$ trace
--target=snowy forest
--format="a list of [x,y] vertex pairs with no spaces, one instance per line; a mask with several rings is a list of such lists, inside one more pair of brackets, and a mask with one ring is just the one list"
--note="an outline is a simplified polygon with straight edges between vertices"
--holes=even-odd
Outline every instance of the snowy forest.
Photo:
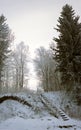
[[[52,43],[50,40],[49,48],[47,49],[43,46],[41,46],[35,50],[35,54],[34,58],[31,58],[30,53],[30,46],[23,42],[24,38],[20,43],[14,43],[15,35],[8,25],[6,17],[2,13],[0,16],[0,130],[19,130],[23,129],[24,130],[32,130],[36,129],[43,130],[58,130],[62,129],[73,130],[81,130],[81,22],[78,16],[75,11],[71,5],[67,4],[63,6],[58,18],[56,28],[54,28],[58,33],[57,37],[53,36]],[[31,67],[30,64],[32,64],[34,69],[33,74],[34,72],[36,76],[38,81],[35,91],[30,89],[28,84],[32,77],[32,75],[30,76]],[[22,122],[26,129],[21,128],[18,126],[14,129],[14,124],[10,127],[6,127],[10,125],[10,120],[8,120],[12,118],[12,122],[16,122],[19,124]],[[37,124],[37,119],[41,125]],[[5,119],[7,121],[4,126]],[[44,124],[40,122],[44,120]],[[15,120],[14,117],[18,117]],[[36,124],[37,127],[33,126]],[[17,100],[17,105],[16,103]]]

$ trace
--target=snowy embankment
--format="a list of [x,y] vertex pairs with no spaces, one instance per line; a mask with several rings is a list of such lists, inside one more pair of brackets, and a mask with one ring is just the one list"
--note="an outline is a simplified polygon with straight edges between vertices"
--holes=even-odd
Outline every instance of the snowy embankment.
[[[51,113],[53,108],[53,110],[54,110],[53,106],[54,106],[58,109],[60,109],[61,98],[59,98],[59,94],[49,93],[43,93],[47,100],[46,103],[49,105],[44,105],[46,104],[42,103],[40,94],[32,93],[20,93],[16,94],[13,94],[14,96],[18,96],[19,98],[24,99],[29,102],[32,106],[33,107],[26,106],[28,105],[23,105],[23,104],[17,101],[10,100],[6,100],[2,103],[0,105],[0,130],[62,130],[81,130],[81,121],[74,120],[69,118],[69,120],[65,121],[60,117],[59,115],[57,119],[54,115],[50,114],[50,110],[51,110]],[[12,94],[7,94],[7,95],[11,95]],[[1,97],[3,96],[2,94]],[[48,108],[49,106],[49,109]]]

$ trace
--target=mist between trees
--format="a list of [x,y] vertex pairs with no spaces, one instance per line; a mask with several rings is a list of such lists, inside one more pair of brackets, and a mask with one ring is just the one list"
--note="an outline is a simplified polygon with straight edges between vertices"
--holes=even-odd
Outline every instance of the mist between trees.
[[[6,23],[6,20],[4,16],[2,14],[0,17],[0,25],[1,29],[0,34],[0,61],[1,59],[0,66],[0,92],[8,92],[19,91],[24,88],[27,89],[28,87],[28,80],[30,80],[29,78],[32,78],[33,75],[31,75],[31,77],[29,73],[31,68],[28,67],[28,63],[32,61],[31,60],[29,53],[29,46],[23,42],[18,43],[14,45],[14,36]],[[34,64],[36,73],[39,81],[38,83],[37,90],[42,89],[45,91],[51,91],[58,90],[60,89],[59,80],[59,73],[55,72],[55,66],[56,64],[52,57],[52,52],[49,48],[47,51],[44,47],[39,47],[36,51],[36,56],[34,60],[32,60]],[[8,42],[7,40],[8,38]]]
[[[58,23],[56,29],[58,33],[58,37],[57,38],[53,37],[53,42],[49,48],[51,48],[47,50],[43,47],[39,47],[36,51],[36,56],[34,60],[33,60],[39,81],[40,81],[37,89],[41,88],[45,91],[50,91],[65,90],[70,93],[74,93],[78,100],[78,103],[81,103],[80,101],[81,97],[81,24],[79,21],[79,16],[76,16],[72,6],[71,6],[67,4],[62,8],[62,12],[61,12],[57,22]],[[13,43],[13,36],[7,24],[6,25],[6,20],[4,16],[2,14],[0,17],[0,91],[4,91],[4,88],[9,89],[14,89],[18,90],[24,87],[27,87],[28,81],[29,70],[27,66],[27,65],[29,61],[29,47],[27,46],[22,42],[18,44],[14,50],[10,49]]]

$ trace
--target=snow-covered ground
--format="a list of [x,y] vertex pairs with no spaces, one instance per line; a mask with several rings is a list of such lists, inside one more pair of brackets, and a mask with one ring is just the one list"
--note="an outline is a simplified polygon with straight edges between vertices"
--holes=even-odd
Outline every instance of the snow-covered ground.
[[[39,98],[40,94],[24,93],[20,93],[15,95],[25,98],[27,101],[31,103],[33,107],[29,107],[20,103],[16,101],[11,100],[7,100],[0,104],[0,130],[62,130],[81,130],[81,121],[79,120],[69,119],[68,121],[64,121],[60,118],[57,118],[50,114],[46,107],[42,103]],[[43,95],[47,97],[51,102],[53,104],[57,107],[60,108],[61,100],[60,95],[56,93],[43,93]],[[67,126],[68,126],[68,128],[64,128]]]

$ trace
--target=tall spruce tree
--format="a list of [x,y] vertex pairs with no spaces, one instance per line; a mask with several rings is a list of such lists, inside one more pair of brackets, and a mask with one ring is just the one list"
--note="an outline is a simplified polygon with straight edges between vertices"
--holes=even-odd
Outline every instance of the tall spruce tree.
[[0,86],[1,88],[1,83],[2,79],[1,81],[2,75],[2,71],[4,66],[5,60],[6,56],[7,58],[8,48],[10,44],[10,30],[7,24],[6,23],[6,19],[2,14],[0,17]]
[[[75,89],[74,88],[74,86],[81,85],[81,23],[79,23],[79,17],[77,16],[75,16],[75,12],[72,7],[73,6],[71,6],[67,4],[62,8],[62,10],[61,14],[58,20],[59,25],[58,23],[56,30],[60,33],[59,34],[58,38],[54,38],[54,40],[56,43],[56,49],[54,49],[55,53],[55,58],[58,64],[57,63],[57,68],[61,73],[61,80],[63,85],[70,86],[71,84],[71,90]],[[68,86],[67,89],[70,89]]]

